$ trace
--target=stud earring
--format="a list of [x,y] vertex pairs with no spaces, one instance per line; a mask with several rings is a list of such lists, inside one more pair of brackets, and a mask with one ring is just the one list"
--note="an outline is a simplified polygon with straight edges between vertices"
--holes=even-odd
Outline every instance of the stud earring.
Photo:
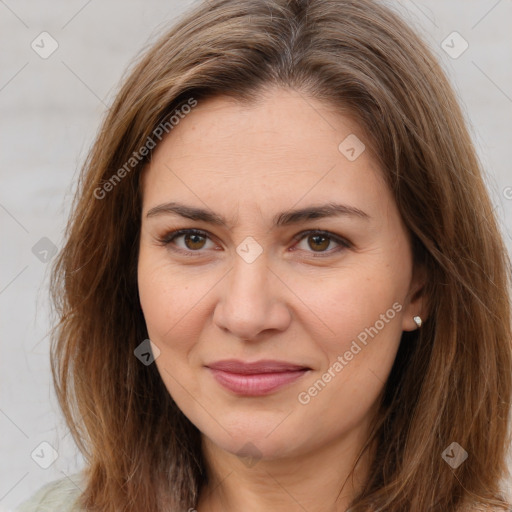
[[422,320],[420,316],[414,316],[413,319],[416,324],[418,328],[420,328],[422,324]]

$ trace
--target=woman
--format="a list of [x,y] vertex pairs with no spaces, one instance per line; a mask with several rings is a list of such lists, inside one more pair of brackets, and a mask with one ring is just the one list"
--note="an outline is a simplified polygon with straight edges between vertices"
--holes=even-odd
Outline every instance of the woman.
[[110,511],[221,511],[250,510],[417,511],[508,510],[504,492],[512,378],[509,278],[510,265],[471,141],[453,91],[429,50],[396,14],[373,0],[308,1],[304,0],[225,0],[205,3],[187,14],[142,57],[114,101],[84,168],[65,244],[53,271],[53,297],[61,319],[52,348],[52,368],[58,397],[72,434],[87,460],[79,489],[67,494],[65,479],[39,490],[39,508]]

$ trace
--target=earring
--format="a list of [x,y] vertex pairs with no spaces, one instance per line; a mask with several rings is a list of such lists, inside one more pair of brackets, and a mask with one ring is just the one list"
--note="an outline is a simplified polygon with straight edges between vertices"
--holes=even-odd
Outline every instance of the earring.
[[422,320],[420,316],[414,316],[413,319],[416,324],[418,328],[420,328],[422,324]]

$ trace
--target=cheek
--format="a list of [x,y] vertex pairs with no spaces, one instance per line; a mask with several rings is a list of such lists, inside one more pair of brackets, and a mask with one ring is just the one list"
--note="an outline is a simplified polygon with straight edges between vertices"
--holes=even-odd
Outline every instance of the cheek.
[[190,362],[190,354],[200,336],[200,330],[205,321],[201,317],[201,301],[212,287],[207,276],[203,279],[180,272],[166,260],[164,256],[156,254],[151,250],[141,250],[138,268],[138,283],[140,299],[149,338],[160,349],[160,354],[155,360],[159,373],[169,393],[182,409],[188,410],[190,406],[190,393],[194,396],[199,394],[196,383],[188,370]]
[[321,277],[312,285],[311,280],[306,279],[297,281],[294,291],[306,305],[309,318],[308,324],[316,332],[311,332],[311,339],[322,345],[324,350],[332,357],[333,353],[342,353],[350,348],[351,340],[364,339],[366,331],[377,323],[377,330],[384,332],[393,330],[395,334],[400,332],[399,316],[401,291],[401,283],[396,280],[391,272],[387,272],[381,267],[369,270],[369,266],[358,268],[350,268],[345,271]]
[[195,318],[200,310],[200,303],[212,286],[211,279],[205,275],[203,280],[199,275],[192,278],[184,272],[180,272],[162,257],[141,251],[138,268],[138,283],[140,300],[150,339],[160,345],[179,350],[187,345],[187,340],[191,338],[195,331],[200,325]]
[[377,399],[384,386],[394,361],[401,337],[401,315],[400,290],[390,275],[376,274],[371,279],[361,271],[339,279],[333,285],[331,280],[326,281],[322,294],[318,289],[309,296],[309,304],[321,320],[319,329],[309,335],[323,355],[323,366],[301,388],[298,401],[305,406],[304,414],[308,413],[306,419],[322,417],[327,426],[335,433],[341,428],[349,429],[361,422]]
[[[335,431],[340,420],[339,411],[352,411],[349,416],[343,415],[346,428],[356,425],[365,416],[383,388],[395,359],[402,333],[401,304],[404,282],[391,265],[384,263],[380,265],[363,265],[320,281],[323,285],[312,288],[307,296],[307,304],[316,315],[310,313],[311,325],[319,326],[308,334],[322,356],[322,365],[300,390],[303,394],[298,397],[301,404],[310,404],[306,409],[316,417],[324,416]],[[305,294],[305,287],[300,292]]]

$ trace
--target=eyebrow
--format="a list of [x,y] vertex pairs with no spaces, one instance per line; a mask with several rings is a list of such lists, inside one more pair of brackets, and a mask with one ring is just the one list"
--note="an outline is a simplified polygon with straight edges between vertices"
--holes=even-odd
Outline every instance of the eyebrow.
[[[281,212],[274,216],[273,221],[273,225],[278,227],[291,225],[310,220],[331,217],[348,216],[368,220],[371,218],[366,212],[352,206],[329,202],[331,203],[319,205],[314,205],[299,209],[292,209]],[[200,221],[229,228],[227,219],[209,210],[190,206],[176,202],[170,202],[153,207],[146,214],[147,218],[166,214],[169,215],[177,215],[191,220]]]

